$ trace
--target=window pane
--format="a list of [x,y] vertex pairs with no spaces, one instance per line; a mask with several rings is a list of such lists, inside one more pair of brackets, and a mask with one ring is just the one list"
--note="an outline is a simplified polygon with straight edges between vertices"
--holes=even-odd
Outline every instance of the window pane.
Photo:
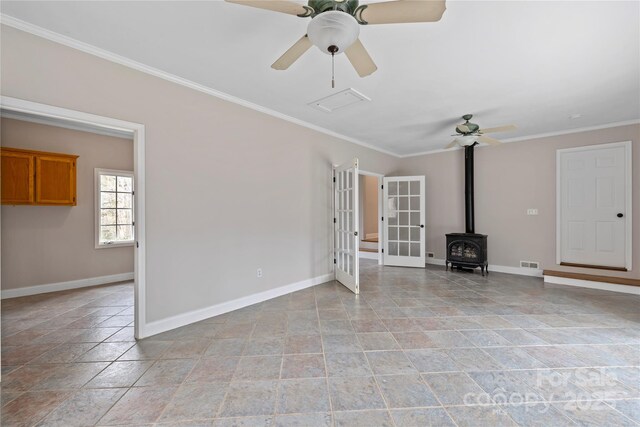
[[420,243],[411,243],[410,246],[411,253],[410,255],[414,257],[418,257],[421,256],[420,251]]
[[410,225],[414,226],[418,226],[421,224],[420,219],[420,213],[418,212],[411,212],[410,215]]
[[124,240],[132,240],[133,238],[133,227],[129,225],[127,225],[119,226],[121,225],[117,226],[117,240],[121,241]]
[[132,224],[132,211],[129,209],[118,209],[117,212],[117,222],[119,225],[122,224],[126,225],[127,224]]
[[101,207],[104,208],[115,208],[116,206],[116,193],[110,193],[102,192],[101,195]]
[[101,175],[100,178],[101,187],[101,191],[116,191],[116,177],[111,175]]
[[395,241],[398,240],[398,227],[389,227],[388,230],[388,239],[391,240]]
[[132,179],[133,178],[129,177],[118,176],[117,179],[117,191],[120,192],[132,192]]
[[398,195],[397,182],[389,182],[388,184],[388,186],[389,184],[388,195]]
[[418,181],[411,181],[410,184],[410,194],[413,195],[419,195],[420,193],[420,182]]
[[399,218],[399,225],[409,225],[409,214],[406,212],[401,212],[398,214]]
[[116,210],[114,209],[101,209],[101,225],[115,225],[116,223]]
[[118,193],[117,196],[117,207],[120,208],[132,208],[132,195],[127,193]]
[[398,243],[393,242],[389,242],[388,245],[389,251],[389,255],[396,256],[398,255]]
[[408,241],[409,239],[409,228],[407,227],[400,227],[399,230],[399,236],[398,240],[403,241]]
[[420,230],[422,230],[418,227],[411,227],[410,230],[410,240],[414,242],[419,242],[420,240]]
[[409,193],[409,186],[407,181],[400,181],[398,182],[399,194],[402,195],[408,195]]
[[104,242],[111,241],[115,240],[116,236],[116,227],[114,226],[101,226],[100,229],[100,242]]
[[409,244],[405,242],[401,242],[400,244],[399,242],[399,256],[409,256]]
[[409,202],[408,197],[399,197],[399,207],[398,205],[399,210],[409,210]]
[[411,197],[410,205],[410,209],[413,210],[420,210],[420,197]]

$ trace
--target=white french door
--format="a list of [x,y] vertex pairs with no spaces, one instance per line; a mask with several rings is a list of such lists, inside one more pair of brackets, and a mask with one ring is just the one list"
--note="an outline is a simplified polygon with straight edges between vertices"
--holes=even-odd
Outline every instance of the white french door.
[[358,210],[359,190],[358,159],[354,157],[352,161],[334,169],[334,258],[336,279],[355,294],[359,294],[359,259],[358,255],[359,245],[358,233],[359,227],[359,214]]
[[383,217],[384,243],[384,265],[414,267],[425,267],[425,212],[424,208],[425,186],[425,176],[410,176],[408,177],[383,177],[383,197],[384,213]]
[[557,192],[558,225],[557,236],[557,260],[558,264],[631,270],[631,142],[623,142],[558,150],[557,155]]

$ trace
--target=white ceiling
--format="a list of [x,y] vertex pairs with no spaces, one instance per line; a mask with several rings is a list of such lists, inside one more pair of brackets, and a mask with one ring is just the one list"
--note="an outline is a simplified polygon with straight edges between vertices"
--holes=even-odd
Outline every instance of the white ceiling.
[[[181,77],[403,156],[440,149],[450,141],[453,129],[462,114],[475,113],[474,121],[484,127],[515,123],[519,130],[499,136],[509,139],[640,119],[640,2],[449,1],[442,21],[434,23],[362,26],[360,37],[380,69],[372,75],[361,80],[342,54],[336,60],[336,89],[330,89],[331,58],[313,48],[287,71],[273,71],[269,65],[306,31],[307,19],[216,1],[145,2],[122,1],[112,2],[2,1],[2,13],[84,42]],[[306,104],[349,86],[371,98],[373,102],[361,103],[329,115]],[[568,119],[572,114],[582,114],[579,119]]]

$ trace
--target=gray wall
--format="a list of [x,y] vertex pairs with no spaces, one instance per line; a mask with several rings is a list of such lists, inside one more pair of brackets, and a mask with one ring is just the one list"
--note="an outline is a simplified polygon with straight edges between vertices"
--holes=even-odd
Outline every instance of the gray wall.
[[133,170],[133,145],[131,140],[123,139],[17,120],[2,118],[0,129],[0,146],[79,155],[77,163],[77,206],[72,207],[56,206],[15,206],[3,205],[1,209],[2,244],[2,290],[133,272],[133,247],[95,249],[94,238],[94,168]]
[[[397,171],[399,159],[356,145],[142,73],[8,27],[2,26],[2,95],[63,107],[144,124],[146,129],[147,322],[154,321],[332,272],[332,166],[357,156],[363,169],[389,174]],[[264,278],[256,278],[257,267],[263,268]]]
[[[475,218],[476,232],[488,235],[489,264],[518,267],[520,260],[541,262],[541,268],[622,277],[640,278],[640,125],[626,126],[511,143],[490,147],[478,147],[475,152]],[[602,270],[573,268],[556,265],[556,150],[566,148],[632,140],[633,162],[633,270],[625,273]],[[462,150],[445,152],[403,159],[401,167],[403,175],[426,175],[426,215],[427,251],[434,252],[436,258],[445,259],[445,232],[464,232],[464,154]],[[527,208],[538,208],[539,216],[526,216]]]

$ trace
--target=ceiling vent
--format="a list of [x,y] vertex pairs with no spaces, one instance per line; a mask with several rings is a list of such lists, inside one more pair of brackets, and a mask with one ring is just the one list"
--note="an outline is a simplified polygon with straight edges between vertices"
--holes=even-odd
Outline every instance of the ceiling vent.
[[369,102],[371,99],[352,88],[350,88],[309,103],[308,105],[316,109],[329,113],[348,107],[361,102]]

